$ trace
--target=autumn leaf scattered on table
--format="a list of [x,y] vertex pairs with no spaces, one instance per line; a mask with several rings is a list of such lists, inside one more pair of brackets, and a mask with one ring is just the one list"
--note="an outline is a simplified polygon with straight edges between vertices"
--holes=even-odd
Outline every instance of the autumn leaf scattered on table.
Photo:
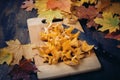
[[22,8],[26,10],[27,11],[32,11],[33,7],[34,9],[34,4],[33,0],[26,0],[22,3],[21,8]]
[[88,20],[87,25],[87,27],[91,28],[90,27],[92,26],[97,27],[98,25],[94,22],[94,18],[100,15],[99,14],[99,13],[95,7],[96,6],[90,6],[87,8],[84,6],[80,6],[78,7],[74,7],[76,8],[72,10],[75,10],[75,15],[80,19],[87,19]]
[[80,19],[84,19],[82,18],[86,19],[90,19],[95,18],[98,14],[99,13],[94,6],[89,6],[87,9],[85,6],[81,6],[79,7],[75,7],[76,14],[75,15]]
[[105,12],[112,12],[114,14],[119,14],[120,16],[120,2],[115,2],[117,3],[113,3],[108,7],[103,11]]
[[95,23],[94,19],[90,19],[92,20],[89,20],[86,24],[88,28],[95,27],[93,28],[97,29],[99,25]]
[[22,58],[23,55],[26,59],[33,59],[34,55],[35,55],[32,51],[33,45],[31,44],[22,45],[19,41],[20,40],[15,39],[17,40],[11,40],[6,42],[8,46],[7,48],[6,46],[7,52],[8,50],[11,54],[12,52],[13,58],[13,63],[11,64],[18,64],[19,62]]
[[[19,65],[20,68],[28,73],[35,72],[39,71],[38,70],[34,64],[29,60],[25,59],[21,59],[23,60],[20,60]],[[28,67],[29,67],[29,68],[28,69]]]
[[46,19],[46,22],[50,23],[54,20],[53,19],[59,18],[60,20],[62,17],[61,11],[59,10],[52,10],[47,8],[47,4],[48,0],[36,0],[35,4],[35,8],[36,8],[38,12],[36,13],[38,13],[38,17]]
[[102,27],[98,30],[102,31],[109,30],[110,34],[112,32],[114,32],[118,29],[119,31],[119,25],[120,21],[119,17],[115,16],[113,16],[113,14],[109,12],[110,13],[105,12],[102,14],[103,18],[98,18],[94,19],[95,23],[102,25]]
[[101,12],[105,9],[111,5],[111,4],[110,0],[98,0],[98,3],[94,6],[97,8],[98,12],[100,11]]
[[5,61],[8,65],[9,64],[12,62],[13,56],[13,55],[6,50],[4,49],[0,49],[0,64],[3,64]]
[[1,64],[0,65],[0,80],[38,80],[36,74],[36,72],[40,71],[36,68],[36,67],[31,61],[24,59],[20,60],[20,61],[18,65],[17,64],[15,65],[8,65],[7,63]]
[[[46,22],[51,23],[54,19],[58,18],[59,19],[63,19],[63,21],[67,21],[69,23],[75,23],[75,20],[77,23],[78,18],[81,19],[87,19],[87,23],[86,24],[88,28],[95,27],[95,29],[98,29],[99,24],[100,25],[103,27],[99,28],[100,32],[101,31],[109,30],[110,33],[105,36],[105,38],[111,38],[119,40],[119,35],[114,35],[113,37],[113,33],[117,30],[120,30],[120,26],[118,25],[120,22],[120,16],[114,16],[114,14],[120,15],[120,2],[111,2],[111,0],[35,0],[35,4],[33,0],[25,0],[22,5],[21,8],[23,8],[27,11],[31,11],[33,8],[37,9],[37,11],[38,17],[47,19],[46,20]],[[86,7],[82,4],[87,3],[88,7]],[[102,13],[104,14],[101,14]]]
[[47,8],[50,9],[58,9],[62,11],[64,11],[70,13],[72,12],[70,10],[71,6],[71,2],[72,4],[71,0],[48,0],[47,4]]
[[62,16],[60,11],[58,10],[52,11],[54,10],[49,10],[45,11],[39,13],[41,14],[37,17],[44,18],[46,19],[46,22],[50,22],[48,23],[52,22],[53,19],[62,19]]
[[81,0],[82,5],[84,3],[88,3],[92,4],[97,2],[97,0]]
[[49,0],[36,0],[34,4],[35,4],[35,8],[37,9],[38,13],[38,14],[42,11],[46,11],[47,9],[47,1]]
[[109,34],[105,35],[105,38],[115,39],[120,41],[120,31],[118,29],[116,32],[108,33]]
[[72,6],[81,6],[82,4],[80,0],[71,0],[72,2]]
[[84,4],[84,3],[95,4],[97,3],[97,0],[70,0],[72,1],[72,5],[75,6],[80,6]]
[[32,62],[28,60],[24,59],[22,59],[21,61],[20,59],[19,65],[17,65],[13,66],[13,68],[10,72],[10,76],[12,76],[12,80],[21,80],[19,79],[26,80],[31,80],[30,74],[32,73],[36,73],[38,70]]

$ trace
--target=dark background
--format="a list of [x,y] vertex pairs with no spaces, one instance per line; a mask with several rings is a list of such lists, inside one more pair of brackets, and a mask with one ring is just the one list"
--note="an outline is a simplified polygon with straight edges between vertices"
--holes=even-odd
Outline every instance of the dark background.
[[[120,49],[117,48],[116,45],[120,45],[120,41],[119,41],[112,39],[106,39],[104,38],[104,34],[100,32],[90,29],[88,29],[86,28],[84,20],[80,20],[80,22],[85,32],[79,38],[87,40],[90,44],[94,44],[97,49],[95,49],[96,54],[102,66],[103,67],[99,70],[98,71],[81,74],[66,77],[60,78],[55,79],[57,80],[120,80]],[[25,10],[21,9],[20,10],[21,3],[22,5],[23,0],[1,0],[0,3],[0,46],[1,48],[5,46],[6,46],[5,41],[7,41],[13,39],[18,39],[20,40],[22,44],[26,44],[30,42],[29,38],[29,34],[27,26],[27,19],[30,18],[38,16],[36,10],[32,10],[31,12],[26,12]],[[112,0],[115,1],[120,1],[118,0]]]

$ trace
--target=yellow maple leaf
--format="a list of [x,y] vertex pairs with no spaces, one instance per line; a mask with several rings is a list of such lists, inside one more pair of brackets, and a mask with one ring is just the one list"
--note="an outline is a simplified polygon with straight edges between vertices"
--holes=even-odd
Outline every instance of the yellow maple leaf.
[[0,64],[3,64],[5,61],[8,65],[9,64],[12,62],[13,56],[12,54],[7,51],[7,50],[3,48],[4,49],[0,49]]
[[47,1],[49,0],[36,0],[34,4],[35,4],[35,7],[38,11],[38,13],[42,11],[45,11],[47,8]]
[[5,48],[7,51],[13,55],[13,60],[12,64],[19,64],[19,62],[22,58],[23,55],[26,59],[33,59],[34,55],[35,55],[32,51],[33,45],[31,44],[22,45],[18,39],[14,40],[11,40],[6,42],[8,46],[8,47]]
[[119,17],[115,16],[113,18],[113,14],[109,12],[110,13],[105,12],[102,14],[103,18],[98,18],[94,19],[95,23],[102,25],[102,27],[98,30],[102,31],[109,30],[111,32],[109,33],[114,32],[118,29],[119,29],[119,24],[120,22]]
[[62,17],[61,11],[57,10],[53,11],[54,10],[48,10],[40,12],[38,17],[45,18],[47,20],[45,21],[51,23],[53,19],[57,19],[57,18],[61,19]]

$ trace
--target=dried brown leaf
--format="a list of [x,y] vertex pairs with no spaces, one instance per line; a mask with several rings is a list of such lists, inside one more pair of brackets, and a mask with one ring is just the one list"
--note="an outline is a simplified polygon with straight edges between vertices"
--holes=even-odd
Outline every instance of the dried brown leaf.
[[96,7],[98,11],[102,11],[109,6],[110,6],[111,3],[110,0],[98,0],[98,2],[96,6],[94,7]]
[[34,7],[34,1],[32,0],[26,0],[26,2],[25,0],[21,6],[21,8],[25,9],[27,11],[32,11],[32,10]]
[[74,10],[75,8],[74,14],[80,19],[87,19],[88,20],[87,25],[88,28],[93,27],[97,28],[98,26],[99,25],[94,22],[94,18],[98,17],[102,17],[101,16],[95,7],[96,6],[89,6],[87,9],[85,6],[81,6],[79,7],[75,7]]
[[109,38],[113,39],[120,40],[120,31],[118,29],[116,32],[108,33],[109,34],[105,35],[105,38]]
[[120,16],[120,2],[115,2],[117,3],[112,3],[109,7],[104,10],[104,12],[112,12],[114,14],[119,14]]
[[85,6],[81,6],[79,7],[75,7],[75,10],[76,14],[75,15],[80,19],[84,19],[82,18],[88,19],[92,19],[96,17],[99,13],[95,7],[93,6],[89,6],[87,9]]

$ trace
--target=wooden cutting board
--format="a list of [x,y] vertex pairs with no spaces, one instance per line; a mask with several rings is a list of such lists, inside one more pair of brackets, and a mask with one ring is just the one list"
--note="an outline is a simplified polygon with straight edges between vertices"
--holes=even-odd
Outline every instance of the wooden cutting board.
[[[67,65],[63,63],[59,63],[55,65],[50,65],[46,63],[44,63],[42,62],[42,58],[39,56],[35,56],[34,61],[35,59],[35,63],[37,67],[37,68],[41,71],[37,73],[39,79],[50,79],[60,77],[71,75],[77,74],[79,73],[83,73],[97,70],[101,68],[101,66],[97,58],[97,57],[94,52],[91,54],[92,55],[86,58],[84,58],[80,64],[81,65],[73,66],[75,67]],[[39,46],[40,45],[42,45],[42,42],[40,40],[40,34],[39,34],[43,29],[43,28],[47,26],[47,25],[41,22],[43,20],[39,18],[30,18],[32,19],[28,19],[27,21],[29,32],[30,40],[32,44],[35,44]],[[78,29],[82,31],[83,31],[83,30],[80,24],[78,23],[80,22],[76,23],[77,24],[72,26],[74,26]],[[33,52],[36,54],[38,54],[38,52],[36,51]]]

